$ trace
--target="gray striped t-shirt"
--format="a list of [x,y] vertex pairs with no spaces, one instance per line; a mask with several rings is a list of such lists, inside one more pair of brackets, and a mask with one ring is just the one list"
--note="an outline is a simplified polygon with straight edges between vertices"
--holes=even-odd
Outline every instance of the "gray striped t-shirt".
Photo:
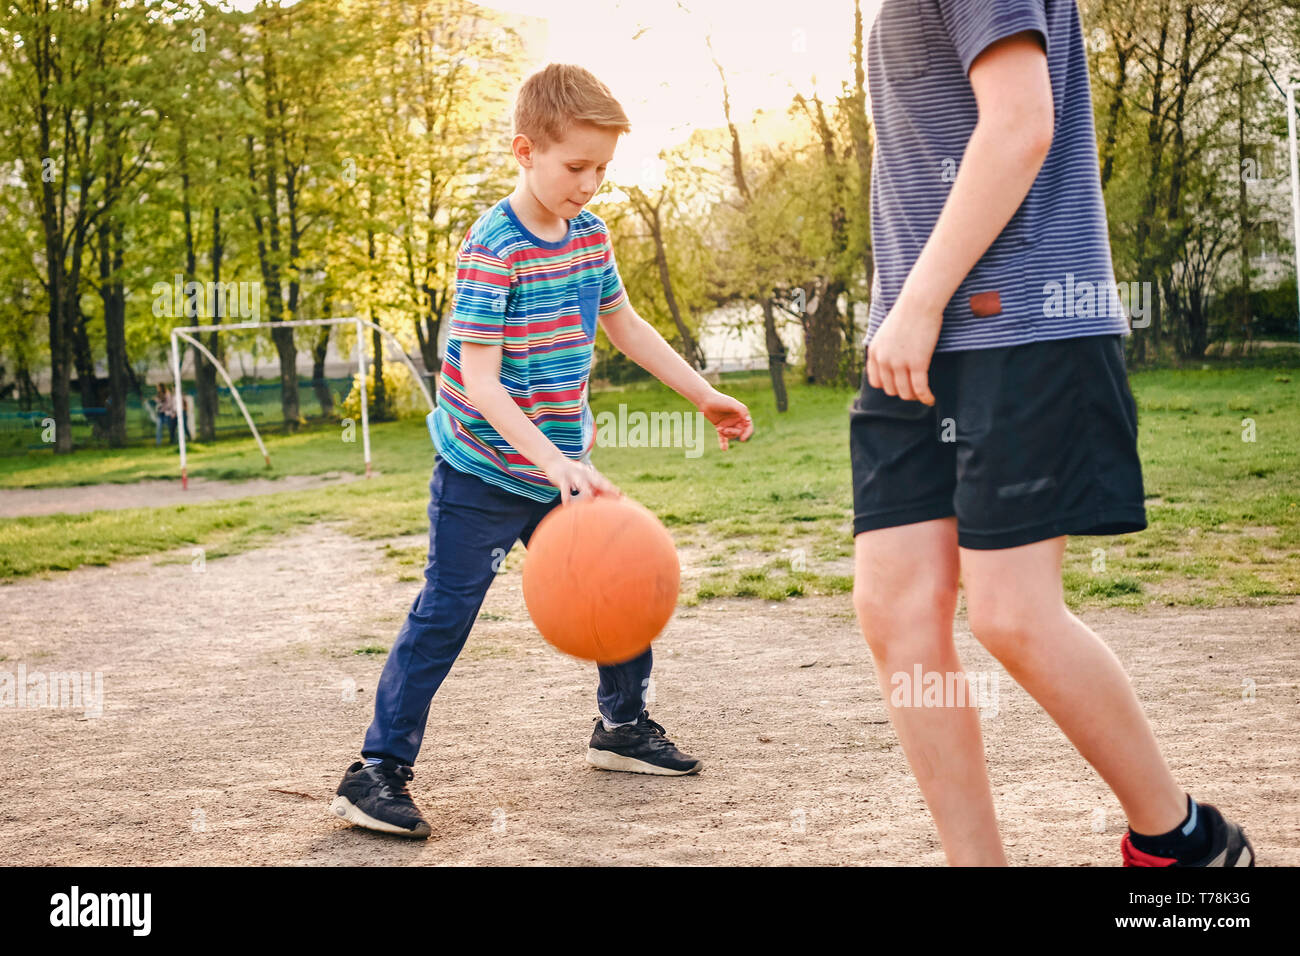
[[1028,195],[1005,228],[960,285],[945,310],[937,351],[961,351],[1099,334],[1129,333],[1127,289],[1115,286],[1100,179],[1086,54],[1076,0],[885,0],[869,38],[868,71],[876,143],[871,186],[871,220],[875,264],[868,341],[888,313],[941,212],[979,114],[967,71],[980,53],[997,40],[1025,31],[1037,31],[1046,49],[1055,109],[1055,127],[1050,151]]

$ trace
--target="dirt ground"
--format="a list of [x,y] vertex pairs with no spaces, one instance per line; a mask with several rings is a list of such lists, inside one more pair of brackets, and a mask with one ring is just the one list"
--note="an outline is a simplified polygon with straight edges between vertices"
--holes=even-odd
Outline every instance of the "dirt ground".
[[[357,651],[390,645],[420,583],[400,580],[383,547],[421,545],[421,536],[365,543],[322,524],[257,551],[192,565],[188,551],[0,585],[0,672],[100,672],[104,681],[102,716],[73,709],[0,708],[0,864],[866,864],[943,865],[933,826],[887,717],[847,596],[766,602],[730,598],[681,609],[657,644],[651,713],[683,748],[706,761],[698,777],[659,778],[596,771],[583,761],[595,707],[595,668],[550,650],[529,624],[516,568],[497,580],[466,650],[435,700],[412,791],[434,828],[429,841],[410,843],[349,828],[327,812],[335,786],[363,740],[384,655]],[[1263,864],[1300,864],[1300,761],[1296,743],[1300,603],[1260,608],[1090,612],[1083,615],[1124,661],[1181,785],[1244,823]],[[1000,671],[997,712],[982,720],[991,778],[1009,860],[1017,865],[1117,865],[1124,820],[1117,801],[1038,707],[959,625],[959,648],[967,670]],[[1243,681],[1254,681],[1254,699],[1243,699]]]
[[62,487],[0,489],[0,518],[174,505],[253,496],[346,483],[364,477],[350,472],[328,472],[318,475],[291,475],[276,479],[261,478],[234,482],[193,477],[188,480],[188,489],[182,490],[179,480],[163,479],[144,480],[128,483],[107,483]]

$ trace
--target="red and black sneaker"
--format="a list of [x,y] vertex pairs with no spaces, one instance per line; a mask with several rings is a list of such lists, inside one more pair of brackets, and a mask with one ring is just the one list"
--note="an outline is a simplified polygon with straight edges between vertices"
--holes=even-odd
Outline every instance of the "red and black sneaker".
[[1122,837],[1121,850],[1124,866],[1163,867],[1255,867],[1255,856],[1252,845],[1241,827],[1226,820],[1214,806],[1206,803],[1197,803],[1199,810],[1205,814],[1210,831],[1210,850],[1201,860],[1190,862],[1180,862],[1177,858],[1157,856],[1140,850],[1133,846],[1128,832]]

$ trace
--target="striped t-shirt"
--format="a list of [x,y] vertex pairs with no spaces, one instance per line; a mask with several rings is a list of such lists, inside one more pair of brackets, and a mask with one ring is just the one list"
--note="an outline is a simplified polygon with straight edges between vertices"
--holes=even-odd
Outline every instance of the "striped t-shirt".
[[969,350],[1099,334],[1128,334],[1128,313],[1114,280],[1105,210],[1101,191],[1087,59],[1076,0],[885,0],[869,37],[868,72],[876,141],[871,188],[871,221],[875,267],[867,341],[889,312],[931,232],[950,191],[979,112],[967,72],[978,55],[997,40],[1025,31],[1035,31],[1045,46],[1054,102],[1055,126],[1050,151],[1027,196],[1006,227],[959,286],[946,308],[936,351]]
[[568,235],[554,243],[536,237],[521,223],[505,197],[476,220],[461,244],[457,260],[456,292],[440,379],[437,408],[426,417],[435,448],[450,466],[510,491],[540,501],[552,501],[559,493],[539,468],[516,451],[486,420],[466,395],[461,372],[462,342],[501,346],[501,383],[527,417],[570,459],[582,459],[594,443],[595,431],[586,396],[598,316],[618,310],[626,301],[605,222],[585,209],[568,222]]

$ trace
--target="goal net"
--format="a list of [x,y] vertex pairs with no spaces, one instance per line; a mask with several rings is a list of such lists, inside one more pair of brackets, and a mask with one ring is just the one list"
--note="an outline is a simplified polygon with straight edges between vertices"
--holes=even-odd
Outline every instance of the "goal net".
[[[186,403],[182,386],[183,344],[191,346],[215,367],[219,380],[223,381],[255,440],[267,466],[270,467],[270,456],[254,419],[227,369],[200,339],[201,334],[243,332],[250,330],[267,331],[273,328],[292,328],[351,325],[356,329],[354,349],[362,383],[368,382],[368,362],[365,329],[378,331],[391,346],[391,351],[385,354],[405,363],[432,411],[434,400],[417,368],[395,337],[377,324],[358,317],[320,319],[303,319],[272,323],[254,322],[177,327],[171,331],[171,360],[174,383],[174,396],[178,397],[175,411],[179,419],[178,435],[182,488],[188,488],[186,433],[193,424],[187,419],[192,413],[192,403]],[[360,387],[359,391],[362,444],[366,477],[370,478],[372,467],[370,441],[367,387]]]

